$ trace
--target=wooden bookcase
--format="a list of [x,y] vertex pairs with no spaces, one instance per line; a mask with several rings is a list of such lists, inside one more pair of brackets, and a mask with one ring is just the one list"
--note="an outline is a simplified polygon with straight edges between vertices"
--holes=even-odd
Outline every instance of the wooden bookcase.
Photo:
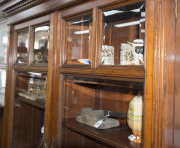
[[[4,122],[3,146],[8,148],[18,146],[18,148],[27,146],[32,147],[37,147],[41,134],[40,130],[44,123],[43,148],[54,147],[128,147],[135,148],[150,147],[157,148],[161,147],[166,148],[178,146],[178,139],[174,137],[180,133],[175,129],[179,126],[178,109],[178,73],[179,57],[178,35],[177,31],[179,27],[178,19],[175,14],[175,5],[174,0],[100,0],[94,1],[60,0],[49,0],[43,2],[40,0],[37,3],[31,2],[27,5],[21,1],[15,1],[4,6],[2,6],[2,10],[6,11],[9,16],[10,32],[9,36],[10,40],[8,58],[6,97],[5,115]],[[81,115],[82,108],[88,107],[125,113],[127,115],[129,104],[133,97],[142,95],[143,101],[142,143],[131,142],[127,137],[133,133],[127,123],[127,119],[116,118],[120,123],[120,127],[102,130],[77,122],[76,118]],[[47,77],[47,81],[46,104],[37,100],[30,100],[25,97],[17,95],[23,89],[27,90],[31,79],[43,79],[45,77],[33,76],[31,72],[37,73]],[[139,61],[130,61],[132,55],[123,56],[123,45],[129,47],[136,38],[140,44],[135,50],[139,55]],[[25,51],[23,48],[17,49],[19,37],[24,40],[22,36],[27,32],[28,43]],[[42,54],[45,58],[40,58],[40,49],[34,50],[37,45],[36,40],[49,47],[48,52],[47,51]],[[20,120],[14,105],[17,104],[24,108],[23,113]],[[38,40],[37,30],[41,30],[44,25],[46,29],[46,33],[41,33],[46,37]],[[17,145],[14,139],[19,138],[16,134],[22,134],[24,139],[24,143],[16,139]],[[22,59],[20,55],[26,56],[23,63],[16,61]],[[19,6],[21,9],[12,10],[12,6]],[[20,127],[15,131],[15,125],[24,125]],[[104,51],[111,52],[105,55]],[[24,54],[18,54],[21,50]],[[23,122],[26,119],[31,122]],[[179,6],[176,11],[180,11]],[[46,41],[48,37],[48,44]]]

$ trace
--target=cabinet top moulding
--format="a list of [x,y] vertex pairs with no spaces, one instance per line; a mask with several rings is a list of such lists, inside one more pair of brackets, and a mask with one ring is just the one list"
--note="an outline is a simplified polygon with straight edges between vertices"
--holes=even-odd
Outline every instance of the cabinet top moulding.
[[[14,24],[34,18],[57,10],[62,8],[70,6],[73,4],[81,2],[82,0],[45,0],[24,0],[26,1],[21,0],[17,3],[18,0],[15,1],[15,2],[13,1],[4,6],[0,7],[1,10],[7,13],[7,16],[9,16],[8,21],[9,24]],[[17,9],[16,11],[15,7],[16,5]],[[25,3],[26,2],[26,5]]]

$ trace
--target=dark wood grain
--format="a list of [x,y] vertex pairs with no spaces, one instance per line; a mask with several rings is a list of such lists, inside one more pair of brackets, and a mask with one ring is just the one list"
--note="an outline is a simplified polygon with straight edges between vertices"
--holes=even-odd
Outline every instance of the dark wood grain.
[[[176,49],[175,47],[176,51],[175,64],[175,73],[174,71],[175,77],[175,92],[174,109],[175,107],[174,112],[174,147],[177,148],[180,146],[180,141],[178,137],[180,136],[180,130],[179,132],[180,126],[180,119],[179,114],[180,110],[179,106],[180,102],[180,90],[179,92],[180,88],[180,81],[179,77],[180,73],[180,30],[179,32],[180,26],[180,16],[179,18],[180,10],[180,1],[178,0],[177,10],[178,16],[176,19],[176,36],[175,34],[176,40],[176,45],[175,43]],[[170,105],[169,107],[171,107]]]
[[42,127],[44,123],[44,109],[39,109],[41,108],[34,107],[26,102],[22,102],[24,101],[18,99],[17,101],[16,99],[16,104],[14,108],[14,113],[13,132],[13,136],[12,147],[15,148],[33,147],[32,148],[38,147],[38,145],[42,139],[41,130]]
[[27,72],[43,72],[41,73],[47,72],[48,68],[47,65],[42,66],[38,65],[34,66],[28,66],[24,64],[14,64],[13,67],[16,71],[20,72],[24,72],[22,71]]
[[144,76],[145,74],[143,66],[125,66],[117,68],[120,70],[116,71],[118,70],[114,67],[109,67],[103,66],[105,67],[94,69],[85,69],[81,70],[81,68],[60,68],[60,72],[63,74],[68,75],[76,75],[88,77],[101,77],[115,79],[113,80],[120,78],[124,78],[124,80],[129,80],[125,78],[130,78],[137,79],[137,81],[142,81],[144,80]]
[[[131,133],[130,129],[126,126],[120,125],[120,127],[113,128],[111,129],[107,129],[103,130],[94,128],[77,122],[76,119],[72,118],[73,119],[65,119],[63,122],[63,126],[70,129],[75,131],[84,135],[98,140],[106,143],[110,145],[115,147],[132,148],[136,147],[137,148],[141,148],[142,146],[142,144],[134,143],[130,142],[128,138],[127,138]],[[76,146],[75,144],[74,146]]]
[[41,109],[45,109],[45,103],[43,103],[39,101],[27,99],[23,97],[18,97],[20,96],[16,97],[17,100],[22,102],[25,103],[26,103],[33,106]]

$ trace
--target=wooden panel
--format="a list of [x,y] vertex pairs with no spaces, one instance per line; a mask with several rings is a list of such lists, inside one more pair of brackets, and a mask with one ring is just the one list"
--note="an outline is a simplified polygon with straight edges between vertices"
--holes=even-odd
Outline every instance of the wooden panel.
[[[64,134],[62,141],[62,147],[65,148],[74,147],[76,146],[81,147],[85,147],[94,148],[92,147],[101,148],[111,148],[112,146],[106,144],[95,139],[92,138],[94,138],[93,135],[91,139],[91,137],[84,136],[87,135],[83,133],[87,130],[82,131],[80,132],[76,130],[71,130],[73,129],[72,125],[73,127],[72,121],[72,119],[70,124],[65,124],[65,127],[62,128],[63,136]],[[70,137],[74,137],[72,141]],[[66,128],[67,127],[69,128]]]
[[180,90],[179,92],[180,88],[180,77],[179,79],[180,73],[180,0],[178,0],[178,7],[177,5],[178,11],[178,17],[176,19],[176,46],[175,50],[176,48],[175,59],[175,73],[174,71],[175,77],[175,98],[174,105],[175,103],[174,107],[175,109],[174,116],[174,148],[178,148],[180,145],[180,139],[179,141],[180,133],[180,115],[179,117],[180,109]]
[[17,30],[25,28],[31,26],[33,26],[47,22],[51,21],[50,20],[50,15],[46,15],[46,16],[41,17],[28,21],[27,21],[23,23],[21,23],[17,25],[15,25],[15,30]]
[[40,143],[42,141],[41,128],[43,126],[44,122],[44,110],[39,109],[23,102],[16,101],[15,104],[14,113],[13,132],[13,140],[12,147],[15,148],[20,148],[29,147],[36,148]]

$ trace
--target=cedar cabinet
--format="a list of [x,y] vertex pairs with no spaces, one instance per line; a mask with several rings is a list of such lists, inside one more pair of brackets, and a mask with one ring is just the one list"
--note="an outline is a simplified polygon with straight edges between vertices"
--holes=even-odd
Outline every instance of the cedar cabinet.
[[[9,23],[10,27],[7,75],[6,98],[4,118],[3,147],[10,148],[29,148],[42,147],[46,148],[73,147],[99,147],[158,148],[180,147],[178,138],[180,134],[179,132],[180,120],[178,114],[180,102],[179,99],[179,56],[180,52],[179,43],[179,18],[178,13],[180,10],[180,1],[176,0],[106,0],[87,1],[65,0],[60,1],[56,0],[40,1],[30,1],[29,4],[15,1],[2,6],[2,10],[7,12],[9,16]],[[128,137],[133,133],[135,137],[134,141]],[[132,101],[139,99],[140,104]],[[11,9],[14,4],[17,9]]]

